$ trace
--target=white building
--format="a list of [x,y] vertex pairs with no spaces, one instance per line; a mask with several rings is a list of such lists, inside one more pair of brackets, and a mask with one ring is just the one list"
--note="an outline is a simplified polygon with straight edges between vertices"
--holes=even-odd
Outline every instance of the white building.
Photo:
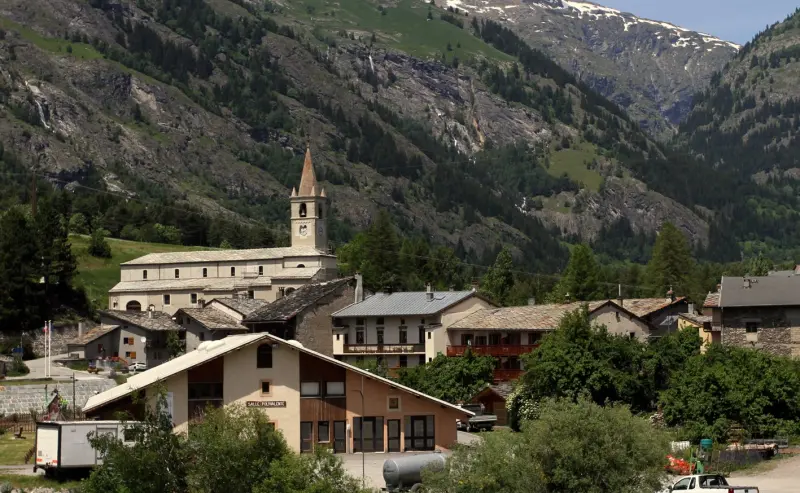
[[424,292],[408,292],[380,293],[370,296],[343,309],[333,313],[333,353],[335,358],[348,363],[374,359],[390,368],[413,367],[431,360],[439,354],[444,354],[448,346],[446,327],[477,310],[493,307],[492,303],[481,297],[475,290],[435,292],[429,288]]
[[121,281],[109,291],[109,308],[115,310],[129,310],[136,311],[152,309],[173,314],[179,309],[202,306],[202,301],[220,297],[243,297],[268,301],[273,301],[309,282],[333,279],[337,274],[336,256],[329,254],[327,223],[330,205],[324,189],[318,187],[309,148],[306,153],[299,190],[292,190],[290,220],[292,234],[290,247],[237,250],[220,250],[162,253],[153,253],[121,264]]

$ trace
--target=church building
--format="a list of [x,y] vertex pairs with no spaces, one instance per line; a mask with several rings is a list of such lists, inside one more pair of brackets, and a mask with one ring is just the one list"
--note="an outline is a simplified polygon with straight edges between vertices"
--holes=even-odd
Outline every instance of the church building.
[[216,298],[248,298],[271,302],[310,282],[324,281],[337,278],[337,258],[329,252],[327,221],[330,209],[330,199],[316,181],[310,149],[306,152],[299,189],[291,191],[290,204],[291,247],[283,247],[236,250],[223,250],[153,253],[121,264],[121,279],[109,292],[109,309],[137,311],[153,310],[166,312],[171,315],[181,308],[202,307],[204,302]]

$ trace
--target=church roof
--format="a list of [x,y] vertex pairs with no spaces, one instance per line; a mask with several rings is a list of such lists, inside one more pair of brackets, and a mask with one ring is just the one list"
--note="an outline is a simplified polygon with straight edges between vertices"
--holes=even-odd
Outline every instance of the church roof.
[[305,155],[305,159],[302,172],[301,179],[297,196],[303,197],[312,196],[316,196],[318,187],[313,165],[310,148],[308,147]]
[[270,248],[235,250],[218,250],[175,252],[152,253],[124,263],[120,265],[142,265],[188,263],[219,262],[244,261],[266,260],[290,257],[302,257],[331,256],[312,247],[278,247]]

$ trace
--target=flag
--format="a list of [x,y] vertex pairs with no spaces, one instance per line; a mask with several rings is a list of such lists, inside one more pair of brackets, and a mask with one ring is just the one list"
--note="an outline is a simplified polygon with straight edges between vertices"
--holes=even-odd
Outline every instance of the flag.
[[48,327],[46,322],[43,328],[43,332],[46,333],[48,332]]

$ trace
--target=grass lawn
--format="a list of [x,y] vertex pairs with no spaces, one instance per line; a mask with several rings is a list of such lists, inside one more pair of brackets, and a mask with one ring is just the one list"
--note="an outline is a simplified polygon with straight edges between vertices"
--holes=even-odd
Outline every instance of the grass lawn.
[[6,18],[0,17],[0,28],[17,32],[24,39],[32,43],[41,49],[53,52],[58,52],[78,58],[88,60],[102,58],[102,54],[96,50],[91,45],[83,43],[74,43],[70,41],[59,38],[48,38],[43,36],[34,30],[16,23]]
[[603,177],[597,171],[588,169],[588,165],[597,154],[596,149],[590,144],[583,143],[572,148],[560,150],[552,154],[550,167],[547,169],[548,173],[554,176],[560,176],[565,173],[571,179],[594,191],[598,191],[603,181]]
[[[21,465],[25,464],[24,457],[28,451],[34,444],[34,435],[31,433],[24,433],[25,439],[17,440],[13,440],[13,432],[10,430],[0,436],[0,465]],[[3,481],[0,478],[0,485]]]
[[93,257],[86,253],[90,237],[81,235],[70,235],[73,252],[78,262],[77,284],[84,286],[90,299],[96,308],[106,309],[108,305],[108,290],[120,281],[120,264],[127,261],[152,253],[198,250],[208,250],[208,247],[186,247],[188,246],[137,242],[117,239],[107,239],[112,251],[112,257],[108,259]]
[[[397,0],[394,6],[387,6],[385,16],[378,9],[378,3],[370,0],[349,0],[345,2],[337,0],[300,0],[286,4],[294,16],[312,22],[314,26],[324,29],[335,39],[338,30],[359,31],[366,33],[375,33],[377,43],[388,45],[413,55],[425,58],[446,52],[449,62],[455,54],[463,61],[470,56],[478,55],[501,61],[511,61],[513,58],[497,50],[471,34],[468,30],[471,17],[461,16],[465,26],[464,30],[440,19],[442,9],[432,6],[432,20],[427,19],[429,4],[420,0]],[[453,51],[445,52],[449,42]],[[364,41],[370,40],[368,35]]]
[[56,491],[66,491],[71,488],[77,488],[81,483],[77,481],[69,481],[61,482],[47,479],[40,475],[35,476],[4,474],[0,474],[0,485],[7,483],[14,488],[23,488],[27,489],[38,488],[50,488]]

